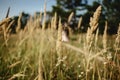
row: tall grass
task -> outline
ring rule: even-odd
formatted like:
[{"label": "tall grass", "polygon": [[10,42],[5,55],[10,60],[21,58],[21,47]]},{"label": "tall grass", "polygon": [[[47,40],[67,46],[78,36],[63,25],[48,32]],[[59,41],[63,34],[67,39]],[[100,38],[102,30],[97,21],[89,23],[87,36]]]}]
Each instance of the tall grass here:
[{"label": "tall grass", "polygon": [[[93,16],[90,20],[90,26],[86,34],[72,34],[70,37],[70,41],[66,43],[61,41],[62,39],[62,30],[61,17],[58,22],[57,20],[57,14],[56,12],[50,23],[50,28],[46,29],[44,28],[47,26],[43,20],[43,28],[37,28],[41,26],[37,23],[34,21],[41,21],[41,17],[36,20],[31,17],[27,23],[24,30],[19,30],[17,34],[11,34],[8,38],[7,42],[7,46],[2,45],[6,42],[5,41],[4,38],[0,37],[1,42],[0,43],[0,80],[119,80],[120,78],[120,54],[119,56],[120,50],[120,27],[118,30],[117,36],[111,40],[107,39],[108,38],[109,38],[107,34],[107,28],[105,28],[104,33],[103,37],[98,35],[99,29],[96,28],[99,22],[99,18],[101,11],[101,6],[99,6]],[[4,25],[7,21],[6,22],[7,18],[1,22],[0,23],[0,27]],[[78,24],[78,28],[80,28],[80,26],[81,18]],[[59,21],[58,26],[58,30],[56,30],[56,25]],[[72,12],[68,20],[68,22],[73,14]],[[20,19],[18,19],[19,26],[20,24]],[[82,41],[78,41],[79,37],[81,35],[80,40]],[[112,43],[112,45],[107,45],[108,43]],[[46,13],[45,12],[44,17],[46,17]],[[102,40],[107,42],[103,43]],[[96,33],[94,31],[97,29]],[[4,27],[8,27],[7,25]],[[107,27],[107,22],[106,25]]]}]

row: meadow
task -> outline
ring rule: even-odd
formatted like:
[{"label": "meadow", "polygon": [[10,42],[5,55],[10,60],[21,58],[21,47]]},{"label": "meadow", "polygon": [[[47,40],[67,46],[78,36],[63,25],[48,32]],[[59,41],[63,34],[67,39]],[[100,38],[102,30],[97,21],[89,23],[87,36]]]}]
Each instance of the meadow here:
[{"label": "meadow", "polygon": [[[0,80],[119,80],[120,78],[120,24],[118,30],[118,31],[116,35],[111,36],[107,34],[107,20],[105,26],[104,33],[103,35],[99,35],[99,28],[97,28],[97,27],[99,23],[99,18],[101,11],[101,6],[99,6],[94,13],[89,22],[90,26],[87,31],[87,33],[73,33],[69,28],[70,34],[69,36],[70,38],[69,42],[63,42],[62,39],[62,32],[63,26],[61,22],[61,18],[57,16],[56,12],[53,18],[52,16],[51,22],[46,25],[46,12],[44,12],[44,15],[40,14],[40,16],[34,19],[30,18],[27,22],[27,24],[24,29],[20,29],[21,25],[20,21],[21,19],[21,15],[19,16],[18,23],[16,30],[16,34],[12,34],[10,33],[11,29],[10,27],[14,22],[14,20],[9,23],[10,19],[11,18],[6,18],[0,22]],[[41,20],[42,15],[44,17],[43,19],[42,28],[39,27],[39,23]],[[81,23],[82,19],[80,18],[77,28],[78,30],[81,26]],[[72,14],[68,17],[68,22],[72,20],[71,19],[74,13],[70,13]],[[58,29],[56,29],[56,24],[58,21]]]}]

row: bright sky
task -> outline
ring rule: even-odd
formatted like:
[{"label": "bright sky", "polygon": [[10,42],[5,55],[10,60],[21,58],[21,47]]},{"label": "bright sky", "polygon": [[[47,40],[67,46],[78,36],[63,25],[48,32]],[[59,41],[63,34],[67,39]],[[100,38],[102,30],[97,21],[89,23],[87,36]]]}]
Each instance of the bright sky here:
[{"label": "bright sky", "polygon": [[[44,7],[44,0],[0,0],[0,20],[4,19],[6,15],[9,5],[11,9],[10,10],[10,15],[9,13],[10,17],[12,16],[19,15],[20,12],[25,11],[23,12],[33,14],[37,11],[43,11]],[[52,7],[50,6],[55,5],[56,1],[55,3],[55,0],[46,0],[47,2],[47,8],[46,6],[47,10],[51,11],[49,10],[52,10]],[[91,3],[92,3],[93,0],[88,0],[90,4]]]}]

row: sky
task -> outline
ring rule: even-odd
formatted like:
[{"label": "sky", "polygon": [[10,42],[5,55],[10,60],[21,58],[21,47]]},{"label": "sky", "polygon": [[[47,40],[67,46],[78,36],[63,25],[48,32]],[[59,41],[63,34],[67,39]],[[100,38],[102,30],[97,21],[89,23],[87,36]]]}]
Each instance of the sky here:
[{"label": "sky", "polygon": [[[22,13],[22,11],[26,13],[28,13],[32,15],[36,12],[39,12],[44,10],[44,0],[0,0],[0,20],[4,19],[6,15],[8,8],[9,6],[10,8],[10,10],[9,17],[16,16],[20,14],[21,11]],[[52,5],[55,5],[56,4],[55,0],[46,0],[47,4],[46,10],[47,9],[49,11],[53,10],[52,9]],[[93,0],[88,0],[89,3],[92,3]]]}]

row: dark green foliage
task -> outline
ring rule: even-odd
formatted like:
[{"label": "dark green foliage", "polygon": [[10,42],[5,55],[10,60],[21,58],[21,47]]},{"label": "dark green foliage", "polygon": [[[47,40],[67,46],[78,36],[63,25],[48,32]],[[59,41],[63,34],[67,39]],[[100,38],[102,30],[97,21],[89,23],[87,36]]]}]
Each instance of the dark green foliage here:
[{"label": "dark green foliage", "polygon": [[57,5],[53,6],[52,14],[53,13],[57,12],[58,16],[62,17],[62,21],[65,22],[67,22],[69,16],[71,12],[74,12],[74,16],[72,22],[74,24],[76,24],[76,18],[80,15],[77,15],[77,11],[80,11],[85,9],[85,5],[87,5],[87,0],[56,0],[56,4]]},{"label": "dark green foliage", "polygon": [[[90,18],[93,14],[96,9],[99,5],[102,5],[102,14],[101,14],[98,27],[99,27],[99,33],[102,34],[103,34],[105,23],[105,21],[108,21],[108,31],[107,29],[108,34],[116,34],[118,28],[118,24],[120,21],[120,0],[104,0],[100,1],[100,0],[93,1],[93,3],[91,6],[88,2],[88,0],[56,0],[56,5],[53,6],[52,13],[57,12],[58,16],[62,17],[62,21],[64,22],[67,21],[68,17],[72,11],[73,13],[74,11],[74,17],[72,21],[72,26],[72,27],[76,27],[74,26],[73,25],[76,25],[78,22],[78,18],[80,18],[80,16],[83,16],[82,26],[85,28],[81,29],[82,32],[86,32],[88,27],[89,27],[89,24]],[[83,10],[83,14],[82,12]]]},{"label": "dark green foliage", "polygon": [[108,31],[110,34],[115,34],[117,32],[119,21],[120,23],[120,17],[119,19],[120,15],[120,0],[103,0],[102,4],[103,2],[104,12],[103,10],[106,20],[107,18],[109,28]]}]

